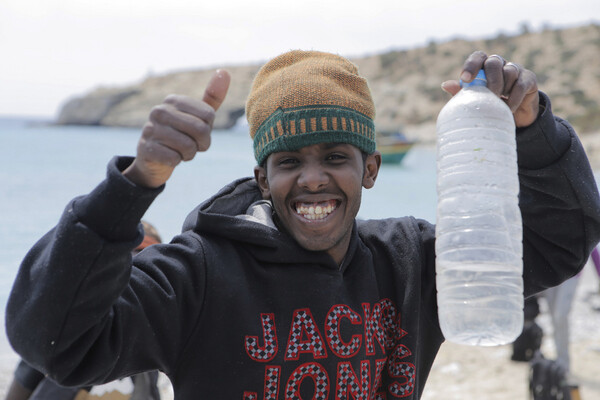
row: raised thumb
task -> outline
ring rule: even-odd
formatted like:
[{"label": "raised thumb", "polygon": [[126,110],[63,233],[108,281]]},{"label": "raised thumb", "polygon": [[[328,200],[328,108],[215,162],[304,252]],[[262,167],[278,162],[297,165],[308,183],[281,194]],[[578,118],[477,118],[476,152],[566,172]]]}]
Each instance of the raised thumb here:
[{"label": "raised thumb", "polygon": [[225,99],[229,86],[231,78],[229,73],[225,70],[217,69],[208,83],[202,100],[211,106],[215,110],[217,110]]}]

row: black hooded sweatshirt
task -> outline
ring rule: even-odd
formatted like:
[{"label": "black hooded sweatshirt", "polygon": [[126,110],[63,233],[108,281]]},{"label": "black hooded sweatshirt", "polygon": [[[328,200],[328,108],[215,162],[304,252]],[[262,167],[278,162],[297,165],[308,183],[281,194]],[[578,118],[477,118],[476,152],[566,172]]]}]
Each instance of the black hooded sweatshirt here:
[{"label": "black hooded sweatshirt", "polygon": [[[74,199],[67,207],[58,225],[41,239],[26,256],[18,274],[7,306],[6,323],[10,343],[30,364],[64,385],[89,385],[153,369],[164,371],[173,383],[176,399],[340,399],[419,398],[436,354],[443,340],[437,317],[435,280],[434,225],[411,217],[356,221],[347,255],[340,267],[326,253],[304,250],[289,236],[274,226],[268,204],[262,201],[254,179],[246,178],[234,182],[194,210],[185,221],[182,232],[169,243],[151,246],[131,260],[130,251],[143,239],[139,221],[161,189],[150,190],[134,186],[119,173],[132,161],[121,156],[110,162],[106,179],[88,195]],[[520,203],[524,227],[524,278],[526,295],[560,283],[580,270],[600,236],[600,204],[594,178],[579,141],[567,123],[552,116],[547,98],[542,94],[543,112],[533,125],[517,132],[521,186]]]}]

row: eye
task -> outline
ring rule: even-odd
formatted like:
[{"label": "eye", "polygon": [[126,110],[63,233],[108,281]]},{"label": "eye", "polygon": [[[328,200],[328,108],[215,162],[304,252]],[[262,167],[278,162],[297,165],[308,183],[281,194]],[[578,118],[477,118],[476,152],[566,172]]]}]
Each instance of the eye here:
[{"label": "eye", "polygon": [[300,161],[296,158],[287,156],[289,157],[282,157],[277,160],[277,165],[279,166],[286,167],[290,167],[298,164],[299,162]]},{"label": "eye", "polygon": [[336,163],[340,163],[348,159],[348,158],[345,154],[337,152],[336,153],[332,153],[327,156],[326,159],[328,161]]}]

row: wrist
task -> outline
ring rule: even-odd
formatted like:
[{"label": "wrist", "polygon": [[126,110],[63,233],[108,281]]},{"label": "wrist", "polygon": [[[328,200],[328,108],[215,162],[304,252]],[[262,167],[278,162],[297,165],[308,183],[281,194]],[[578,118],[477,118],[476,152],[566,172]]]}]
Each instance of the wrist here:
[{"label": "wrist", "polygon": [[121,172],[124,177],[136,186],[153,189],[157,188],[163,185],[167,181],[162,179],[158,178],[154,175],[145,172],[141,170],[135,158],[132,163],[126,168]]}]

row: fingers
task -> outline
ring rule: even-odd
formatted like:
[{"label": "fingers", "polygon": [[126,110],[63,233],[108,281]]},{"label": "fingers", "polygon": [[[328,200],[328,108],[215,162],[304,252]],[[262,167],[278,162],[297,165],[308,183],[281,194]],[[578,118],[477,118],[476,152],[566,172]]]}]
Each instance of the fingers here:
[{"label": "fingers", "polygon": [[502,73],[504,82],[503,87],[501,94],[503,96],[508,96],[510,92],[519,78],[523,69],[518,65],[512,62],[508,62],[503,66]]},{"label": "fingers", "polygon": [[508,62],[503,68],[502,74],[503,78],[503,85],[500,90],[500,95],[507,103],[513,112],[514,112],[516,108],[522,101],[525,95],[523,90],[527,90],[526,83],[523,79],[519,80],[521,76],[522,70],[518,65],[511,62]]},{"label": "fingers", "polygon": [[442,89],[453,95],[457,93],[461,86],[457,89],[456,85],[471,82],[482,68],[485,70],[487,81],[487,87],[493,92],[499,96],[508,95],[511,89],[517,80],[519,75],[519,67],[513,63],[507,63],[505,59],[498,55],[487,56],[483,51],[476,51],[468,57],[463,66],[463,70],[460,77],[460,84],[456,81],[447,81],[442,84]]},{"label": "fingers", "polygon": [[463,64],[463,69],[461,73],[460,78],[463,82],[470,82],[474,79],[478,72],[482,67],[484,62],[487,58],[487,55],[482,51],[476,51],[471,54]]},{"label": "fingers", "polygon": [[[168,165],[175,165],[182,160],[187,161],[192,159],[197,152],[205,151],[209,148],[211,140],[210,135],[215,117],[215,111],[222,103],[226,95],[230,81],[230,76],[228,72],[223,70],[217,70],[208,83],[202,100],[180,95],[169,95],[162,104],[153,108],[150,114],[149,123],[143,132],[143,139],[148,143],[147,147],[152,148],[154,153],[149,156],[154,157],[157,152],[168,161]],[[179,156],[177,163],[169,158]]]},{"label": "fingers", "polygon": [[151,161],[175,167],[180,161],[188,161],[194,158],[197,151],[197,145],[195,140],[191,137],[180,132],[169,126],[161,126],[157,130],[157,126],[149,122],[144,127],[139,145],[145,146],[144,152],[137,151],[143,155],[151,155]]},{"label": "fingers", "polygon": [[[166,182],[170,177],[175,167],[182,161],[188,161],[194,158],[197,151],[205,151],[210,146],[210,134],[214,117],[214,111],[212,107],[202,102],[181,96],[169,96],[164,103],[152,109],[149,121],[145,124],[137,148],[137,154],[135,160],[123,173],[129,180],[138,185],[148,187],[158,187]],[[194,102],[204,106],[197,109],[193,107]],[[193,113],[187,113],[182,110],[193,109]],[[196,116],[205,114],[205,120]]]},{"label": "fingers", "polygon": [[163,134],[168,135],[186,136],[193,140],[192,145],[194,153],[198,151],[206,151],[210,145],[210,135],[215,116],[215,112],[212,107],[205,103],[189,97],[176,95],[169,95],[165,100],[163,104],[153,108],[150,117],[150,121],[154,123],[159,127],[164,127]]},{"label": "fingers", "polygon": [[508,91],[505,88],[505,81],[503,72],[506,61],[501,56],[497,55],[492,55],[485,59],[483,66],[486,75],[487,81],[487,87],[494,93],[499,96]]},{"label": "fingers", "polygon": [[446,81],[441,84],[441,88],[446,92],[452,95],[453,96],[457,94],[460,91],[461,87],[460,82],[456,80],[448,80],[450,81]]},{"label": "fingers", "polygon": [[537,84],[537,80],[535,74],[531,71],[525,69],[521,71],[518,79],[513,86],[511,92],[506,101],[515,118],[516,127],[522,127],[529,126],[537,119],[539,111],[539,94]]},{"label": "fingers", "polygon": [[[515,63],[506,60],[499,55],[488,55],[480,50],[471,54],[464,63],[460,78],[464,82],[471,82],[481,68],[485,70],[487,81],[487,87],[494,93],[503,99],[512,111],[515,118],[515,122],[518,127],[526,126],[532,123],[536,119],[539,108],[539,97],[536,77],[534,73]],[[449,81],[442,84],[443,89],[452,94],[457,94],[456,81]]]},{"label": "fingers", "polygon": [[463,66],[463,70],[461,74],[461,80],[465,82],[471,82],[480,69],[484,69],[488,83],[487,85],[490,90],[499,96],[507,96],[518,79],[522,68],[518,65],[514,63],[506,61],[502,56],[495,54],[488,56],[482,51],[476,51],[468,57]]},{"label": "fingers", "polygon": [[487,58],[484,64],[484,68],[488,81],[488,88],[505,101],[513,113],[522,105],[525,99],[528,94],[537,93],[537,81],[534,73],[513,62],[508,62],[499,56],[494,55]]},{"label": "fingers", "polygon": [[159,127],[165,127],[161,132],[165,137],[161,140],[164,144],[182,155],[184,161],[191,160],[197,151],[206,151],[210,145],[210,134],[215,116],[215,111],[219,108],[226,96],[230,82],[230,74],[224,70],[217,70],[213,75],[208,83],[202,101],[184,96],[174,95],[169,95],[161,106],[154,107],[149,120]]}]

